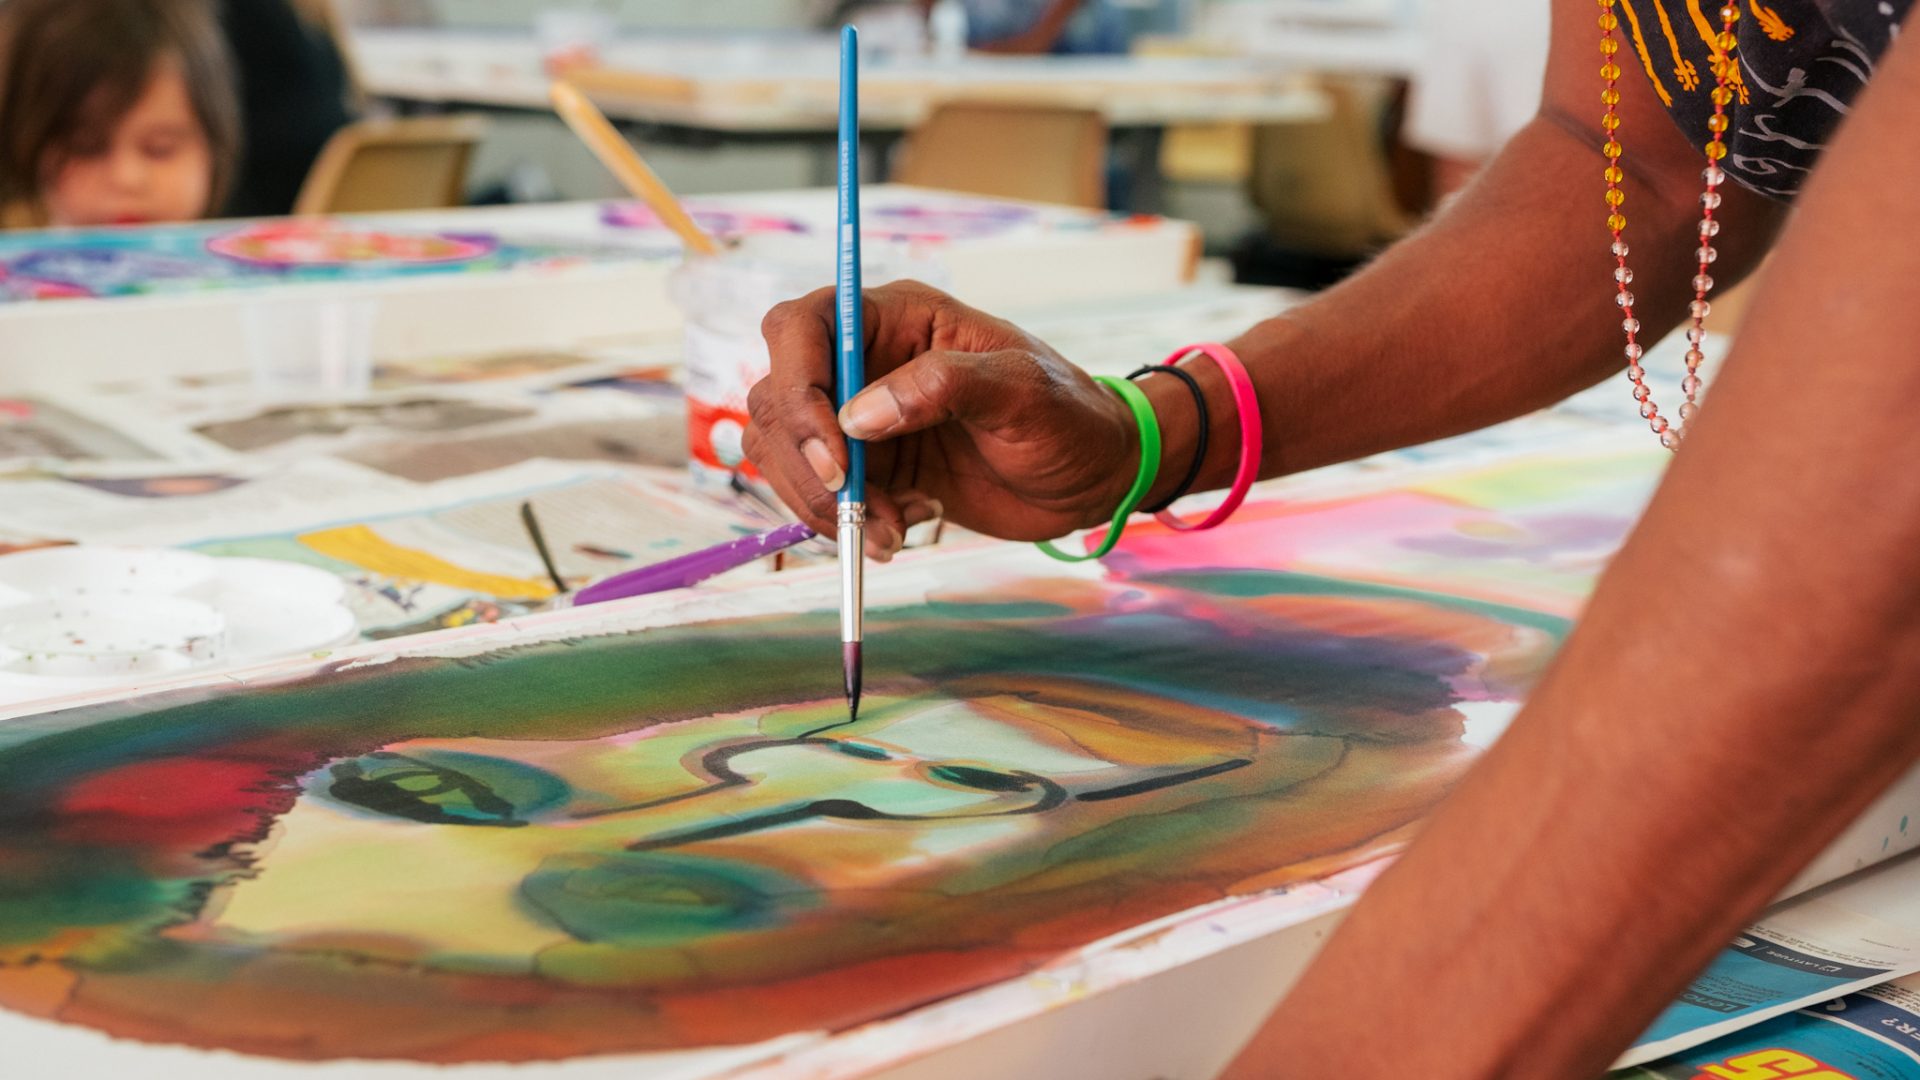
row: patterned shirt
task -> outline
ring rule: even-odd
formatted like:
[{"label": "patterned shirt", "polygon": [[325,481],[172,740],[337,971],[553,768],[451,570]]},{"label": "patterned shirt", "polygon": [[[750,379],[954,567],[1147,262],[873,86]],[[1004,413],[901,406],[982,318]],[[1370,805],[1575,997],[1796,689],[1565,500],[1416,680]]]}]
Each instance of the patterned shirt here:
[{"label": "patterned shirt", "polygon": [[[1737,41],[1726,170],[1737,182],[1771,198],[1791,201],[1898,30],[1913,0],[1736,0],[1744,7],[1736,27]],[[1698,147],[1706,145],[1716,65],[1724,63],[1724,54],[1713,44],[1719,33],[1719,0],[1620,0],[1621,15],[1633,51],[1686,136]],[[1633,63],[1623,48],[1623,66]]]}]

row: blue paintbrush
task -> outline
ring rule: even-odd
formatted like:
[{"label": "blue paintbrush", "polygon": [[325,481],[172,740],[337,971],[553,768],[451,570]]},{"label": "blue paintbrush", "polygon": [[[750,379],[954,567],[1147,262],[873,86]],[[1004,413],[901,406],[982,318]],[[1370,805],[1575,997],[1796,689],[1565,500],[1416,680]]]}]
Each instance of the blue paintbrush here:
[{"label": "blue paintbrush", "polygon": [[[841,409],[864,388],[864,336],[860,245],[857,29],[847,24],[841,34],[841,73],[838,137],[838,233],[836,290],[837,328],[836,403]],[[864,531],[866,514],[864,446],[861,440],[849,439],[847,480],[839,495],[837,526],[842,586],[842,620],[843,671],[850,716],[857,718],[862,682]]]}]

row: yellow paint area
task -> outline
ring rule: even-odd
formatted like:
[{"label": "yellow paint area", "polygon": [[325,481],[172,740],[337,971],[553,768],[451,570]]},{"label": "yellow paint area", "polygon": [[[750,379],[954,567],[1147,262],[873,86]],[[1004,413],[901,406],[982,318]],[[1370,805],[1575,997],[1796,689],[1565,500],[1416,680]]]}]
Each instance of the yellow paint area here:
[{"label": "yellow paint area", "polygon": [[394,544],[366,525],[355,525],[302,534],[299,542],[318,553],[390,578],[438,585],[504,600],[536,601],[552,597],[556,593],[549,581],[478,572],[459,566],[426,551]]}]

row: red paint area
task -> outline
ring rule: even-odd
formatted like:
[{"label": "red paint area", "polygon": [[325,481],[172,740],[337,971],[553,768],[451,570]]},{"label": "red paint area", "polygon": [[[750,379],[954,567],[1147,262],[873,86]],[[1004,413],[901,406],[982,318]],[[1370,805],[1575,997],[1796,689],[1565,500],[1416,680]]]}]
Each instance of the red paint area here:
[{"label": "red paint area", "polygon": [[86,778],[67,790],[55,809],[63,841],[105,846],[197,848],[248,837],[260,830],[271,816],[291,807],[296,791],[271,761],[239,758],[168,758],[134,764]]}]

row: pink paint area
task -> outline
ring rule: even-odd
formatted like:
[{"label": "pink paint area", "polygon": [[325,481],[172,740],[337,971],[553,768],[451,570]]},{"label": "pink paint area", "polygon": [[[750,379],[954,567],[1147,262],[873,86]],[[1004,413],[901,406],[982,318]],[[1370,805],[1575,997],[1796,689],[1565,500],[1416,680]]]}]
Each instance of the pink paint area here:
[{"label": "pink paint area", "polygon": [[1166,566],[1242,566],[1252,564],[1396,587],[1444,590],[1462,596],[1568,616],[1576,614],[1594,580],[1632,525],[1632,517],[1548,506],[1525,510],[1489,508],[1418,490],[1403,490],[1339,499],[1304,501],[1268,500],[1246,504],[1229,523],[1212,531],[1180,533],[1152,520],[1135,519],[1110,561],[1124,573]]}]

